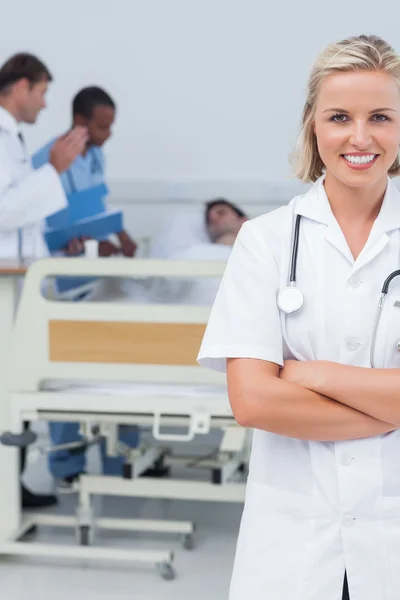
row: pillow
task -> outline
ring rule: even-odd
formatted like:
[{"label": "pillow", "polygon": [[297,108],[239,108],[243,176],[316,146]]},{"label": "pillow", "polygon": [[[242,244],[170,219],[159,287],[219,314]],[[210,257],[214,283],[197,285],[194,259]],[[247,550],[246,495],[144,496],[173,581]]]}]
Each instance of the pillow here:
[{"label": "pillow", "polygon": [[159,258],[163,259],[168,258],[173,254],[193,245],[197,244],[210,243],[210,239],[204,221],[204,208],[200,211],[183,213],[178,213],[167,219],[158,237],[152,242],[149,255],[150,258]]}]

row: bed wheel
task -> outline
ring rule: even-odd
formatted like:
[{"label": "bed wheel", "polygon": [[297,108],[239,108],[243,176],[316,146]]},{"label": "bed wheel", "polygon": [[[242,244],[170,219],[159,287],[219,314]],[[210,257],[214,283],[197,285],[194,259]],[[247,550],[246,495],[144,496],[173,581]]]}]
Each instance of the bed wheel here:
[{"label": "bed wheel", "polygon": [[162,578],[162,579],[170,581],[175,579],[176,575],[175,571],[171,564],[167,563],[168,562],[164,562],[156,565],[156,567],[158,571]]},{"label": "bed wheel", "polygon": [[82,546],[89,546],[91,542],[91,535],[90,527],[86,525],[82,526],[80,526],[78,530],[79,534],[79,545]]},{"label": "bed wheel", "polygon": [[195,548],[195,544],[194,535],[192,534],[185,534],[182,539],[182,547],[186,550],[192,550]]}]

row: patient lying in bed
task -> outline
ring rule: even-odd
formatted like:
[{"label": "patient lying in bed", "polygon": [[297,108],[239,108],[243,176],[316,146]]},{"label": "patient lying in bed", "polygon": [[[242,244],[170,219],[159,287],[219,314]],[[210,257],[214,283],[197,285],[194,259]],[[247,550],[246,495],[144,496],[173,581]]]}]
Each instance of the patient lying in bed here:
[{"label": "patient lying in bed", "polygon": [[[121,281],[103,280],[89,300],[93,301],[110,301],[144,303],[157,303],[199,305],[211,305],[215,298],[220,282],[219,278],[205,278],[177,279],[171,278],[167,279],[153,278],[142,280],[125,280]],[[237,207],[224,199],[219,198],[206,203],[204,218],[207,238],[203,241],[171,249],[166,257],[171,260],[194,261],[227,261],[233,244],[242,225],[247,219],[246,215]]]},{"label": "patient lying in bed", "polygon": [[[90,297],[86,296],[83,301],[136,303],[145,304],[177,304],[211,306],[216,295],[220,282],[220,278],[182,278],[154,278],[132,280],[106,279],[99,281]],[[206,204],[202,227],[204,236],[185,244],[185,236],[172,232],[172,242],[179,242],[167,252],[153,254],[153,258],[167,258],[173,260],[196,261],[227,261],[233,244],[242,224],[246,219],[245,213],[224,199],[218,199]],[[84,455],[80,456],[78,463],[69,451],[57,454],[58,470],[64,478],[57,483],[63,490],[67,489],[85,468]],[[77,424],[67,424],[53,423],[51,427],[51,436],[54,443],[74,442],[79,440]],[[137,444],[137,432],[132,434],[128,444],[132,445],[132,437]],[[170,391],[176,396],[176,386]],[[99,388],[107,393],[104,385]]]}]

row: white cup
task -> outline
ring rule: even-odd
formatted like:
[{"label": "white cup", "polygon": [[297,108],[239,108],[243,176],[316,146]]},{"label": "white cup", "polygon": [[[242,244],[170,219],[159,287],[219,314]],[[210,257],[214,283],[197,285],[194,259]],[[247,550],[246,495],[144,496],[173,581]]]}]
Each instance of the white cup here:
[{"label": "white cup", "polygon": [[93,259],[93,258],[97,258],[99,254],[99,244],[98,240],[86,240],[84,243],[85,253],[85,257]]}]

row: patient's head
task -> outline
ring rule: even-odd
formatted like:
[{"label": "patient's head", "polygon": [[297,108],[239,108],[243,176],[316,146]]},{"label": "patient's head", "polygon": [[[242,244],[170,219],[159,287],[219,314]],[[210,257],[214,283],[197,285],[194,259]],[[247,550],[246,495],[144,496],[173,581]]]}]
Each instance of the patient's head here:
[{"label": "patient's head", "polygon": [[242,225],[248,218],[242,210],[224,198],[217,198],[206,203],[205,217],[207,230],[211,239],[215,243],[221,243],[232,246]]}]

